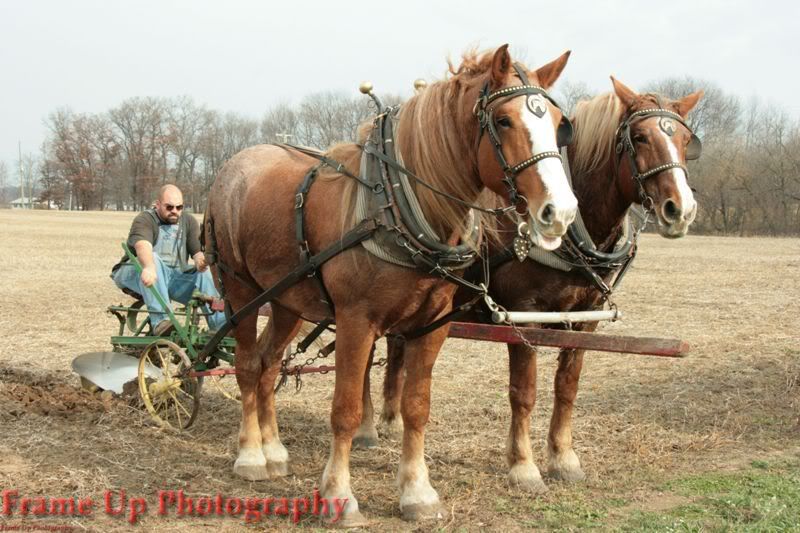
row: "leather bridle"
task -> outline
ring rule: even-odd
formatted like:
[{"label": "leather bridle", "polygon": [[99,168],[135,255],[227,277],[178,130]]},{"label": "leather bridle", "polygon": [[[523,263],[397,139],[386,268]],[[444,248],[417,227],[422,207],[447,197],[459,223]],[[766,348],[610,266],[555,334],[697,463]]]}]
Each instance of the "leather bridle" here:
[{"label": "leather bridle", "polygon": [[689,171],[685,164],[678,162],[668,162],[640,172],[636,160],[636,152],[635,145],[632,139],[631,131],[633,123],[652,117],[660,117],[659,124],[660,129],[670,137],[677,131],[675,122],[679,123],[691,133],[691,139],[685,150],[685,160],[694,160],[700,157],[702,150],[702,144],[699,138],[692,131],[679,114],[664,108],[659,101],[659,107],[643,109],[632,113],[621,123],[616,132],[616,158],[617,175],[623,152],[627,154],[633,179],[637,184],[639,195],[639,202],[647,209],[651,209],[653,205],[646,205],[650,199],[644,189],[644,180],[669,169],[678,168],[683,169],[688,181]]},{"label": "leather bridle", "polygon": [[[541,87],[530,84],[524,69],[519,64],[513,64],[514,68],[523,85],[507,87],[490,92],[488,81],[484,86],[473,110],[479,122],[480,130],[477,143],[486,131],[493,145],[495,154],[504,174],[503,182],[507,188],[511,205],[516,206],[520,201],[524,201],[527,209],[527,198],[519,194],[516,184],[516,177],[525,169],[547,158],[563,159],[558,151],[546,151],[535,154],[521,162],[513,165],[509,164],[503,153],[501,139],[497,129],[495,114],[496,108],[511,99],[521,96],[527,96],[527,106],[538,118],[542,118],[547,110],[547,100],[560,110],[556,101]],[[565,114],[557,130],[557,143],[559,147],[567,145],[571,142],[573,135],[573,127]]]}]

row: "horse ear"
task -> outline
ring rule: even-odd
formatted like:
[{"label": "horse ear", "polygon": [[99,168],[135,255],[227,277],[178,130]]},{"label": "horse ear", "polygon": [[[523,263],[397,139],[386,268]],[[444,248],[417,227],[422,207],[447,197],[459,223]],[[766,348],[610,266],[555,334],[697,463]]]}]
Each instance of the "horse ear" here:
[{"label": "horse ear", "polygon": [[511,58],[508,49],[509,44],[504,44],[495,51],[492,61],[491,79],[494,86],[498,86],[504,84],[511,65]]},{"label": "horse ear", "polygon": [[553,61],[541,67],[535,71],[536,78],[539,80],[539,84],[545,89],[549,89],[558,79],[566,65],[572,51],[568,50],[563,54]]},{"label": "horse ear", "polygon": [[692,110],[703,96],[704,92],[702,89],[697,91],[686,96],[677,102],[679,113],[681,116],[686,117],[688,113]]},{"label": "horse ear", "polygon": [[610,76],[614,89],[615,93],[620,100],[626,108],[631,107],[634,102],[638,97],[638,94],[616,79],[612,76]]}]

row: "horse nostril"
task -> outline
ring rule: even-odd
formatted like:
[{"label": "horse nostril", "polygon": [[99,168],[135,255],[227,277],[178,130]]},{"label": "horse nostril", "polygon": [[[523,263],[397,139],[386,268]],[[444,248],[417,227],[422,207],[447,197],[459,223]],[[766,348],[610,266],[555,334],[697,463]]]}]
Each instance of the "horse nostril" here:
[{"label": "horse nostril", "polygon": [[542,207],[539,213],[539,221],[543,224],[548,226],[553,224],[556,214],[556,209],[553,203],[549,203]]},{"label": "horse nostril", "polygon": [[662,212],[666,221],[675,221],[679,219],[682,213],[680,208],[673,200],[669,199],[664,202],[662,209]]}]

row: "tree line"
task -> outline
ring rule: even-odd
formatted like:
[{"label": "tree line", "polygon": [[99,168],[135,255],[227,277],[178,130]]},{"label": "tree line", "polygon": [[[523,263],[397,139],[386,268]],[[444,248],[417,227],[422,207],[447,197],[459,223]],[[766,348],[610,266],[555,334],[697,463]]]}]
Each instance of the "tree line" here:
[{"label": "tree line", "polygon": [[[37,185],[40,200],[61,208],[138,210],[151,204],[156,190],[164,183],[177,183],[183,191],[186,205],[196,211],[203,211],[207,192],[220,166],[237,151],[257,143],[288,142],[322,148],[341,141],[354,141],[358,125],[375,113],[367,97],[329,91],[309,94],[294,106],[284,102],[268,109],[260,120],[233,113],[224,113],[196,103],[190,98],[130,98],[107,112],[95,114],[76,113],[68,109],[55,110],[45,119],[49,132],[39,157],[27,156],[26,165]],[[689,163],[691,185],[695,190],[700,209],[692,233],[800,235],[800,122],[781,109],[752,100],[746,103],[709,82],[690,78],[668,78],[642,88],[676,99],[702,87],[706,94],[686,121],[703,141],[703,155],[698,161]],[[555,94],[566,110],[571,111],[578,100],[593,96],[585,84],[564,82]],[[0,186],[5,185],[9,170],[0,164]],[[383,97],[384,103],[398,103],[402,100],[398,95]]]}]

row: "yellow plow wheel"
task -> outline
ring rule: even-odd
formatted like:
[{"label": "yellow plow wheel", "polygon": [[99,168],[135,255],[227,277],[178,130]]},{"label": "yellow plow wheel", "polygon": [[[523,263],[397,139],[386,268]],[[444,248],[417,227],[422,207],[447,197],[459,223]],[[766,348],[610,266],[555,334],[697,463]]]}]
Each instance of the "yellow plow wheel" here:
[{"label": "yellow plow wheel", "polygon": [[194,422],[199,410],[202,379],[187,375],[192,368],[191,361],[181,347],[167,339],[159,339],[148,346],[141,355],[138,367],[138,382],[140,394],[146,408],[153,418],[161,427],[179,430],[187,428]]},{"label": "yellow plow wheel", "polygon": [[[208,376],[211,385],[221,394],[226,398],[239,403],[241,402],[241,396],[236,377],[234,374],[225,374],[223,375],[216,375]],[[220,360],[220,364],[216,369],[229,369],[233,367],[226,362]]]}]

